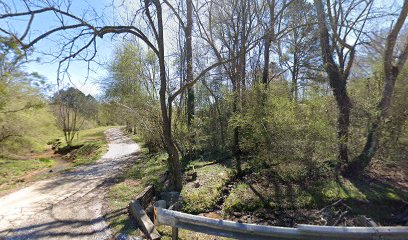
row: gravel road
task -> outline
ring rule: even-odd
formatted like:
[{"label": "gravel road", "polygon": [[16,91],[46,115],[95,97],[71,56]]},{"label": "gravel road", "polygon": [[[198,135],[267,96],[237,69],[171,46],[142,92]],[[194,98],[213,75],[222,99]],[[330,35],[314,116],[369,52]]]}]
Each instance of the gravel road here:
[{"label": "gravel road", "polygon": [[111,239],[111,233],[102,210],[103,202],[108,180],[113,178],[125,167],[133,162],[139,150],[139,146],[118,129],[110,129],[105,132],[109,145],[109,150],[102,158],[92,165],[77,167],[74,171],[62,174],[54,178],[37,182],[28,187],[0,198],[0,239],[99,239]]}]

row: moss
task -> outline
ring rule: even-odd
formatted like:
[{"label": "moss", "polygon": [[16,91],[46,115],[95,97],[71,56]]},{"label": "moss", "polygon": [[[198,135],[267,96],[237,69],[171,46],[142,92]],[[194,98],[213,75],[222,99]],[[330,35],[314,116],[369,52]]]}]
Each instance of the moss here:
[{"label": "moss", "polygon": [[408,194],[406,191],[402,191],[385,186],[386,185],[377,184],[375,182],[369,183],[365,182],[367,181],[355,180],[351,181],[347,179],[341,177],[336,180],[333,180],[316,184],[312,190],[314,197],[316,201],[322,204],[327,204],[328,202],[332,202],[339,199],[343,199],[349,202],[358,201],[367,201],[373,203],[377,203],[384,204],[388,202],[392,202],[404,200],[408,199]]},{"label": "moss", "polygon": [[[232,175],[232,171],[226,167],[220,164],[216,163],[205,163],[196,161],[189,164],[189,168],[194,169],[197,173],[197,180],[200,186],[196,188],[194,182],[190,182],[184,185],[181,195],[183,200],[183,211],[189,213],[199,213],[206,212],[214,208],[221,197],[223,188],[230,179]],[[194,170],[189,170],[187,174],[191,172]]]},{"label": "moss", "polygon": [[264,187],[257,184],[250,185],[245,183],[240,183],[231,192],[224,204],[224,210],[228,213],[238,211],[254,211],[263,207],[281,209],[289,209],[306,208],[314,206],[314,200],[311,194],[296,185],[278,185],[270,187]]},{"label": "moss", "polygon": [[364,194],[359,191],[351,182],[343,179],[339,180],[341,181],[329,181],[325,183],[320,187],[320,191],[321,197],[317,198],[323,202],[331,202],[340,199],[345,199],[366,200],[367,198]]},{"label": "moss", "polygon": [[239,184],[232,190],[230,194],[227,198],[224,204],[224,211],[226,212],[243,211],[253,211],[257,209],[262,207],[263,205],[262,201],[252,192],[248,184],[240,183],[242,184]]}]

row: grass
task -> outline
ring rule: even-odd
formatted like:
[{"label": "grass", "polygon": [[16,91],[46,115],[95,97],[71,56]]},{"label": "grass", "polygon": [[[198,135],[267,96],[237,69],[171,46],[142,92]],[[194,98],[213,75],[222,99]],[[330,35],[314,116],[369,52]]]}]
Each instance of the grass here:
[{"label": "grass", "polygon": [[163,187],[162,183],[158,180],[166,173],[167,167],[167,154],[163,153],[148,154],[146,148],[142,148],[141,154],[133,166],[126,171],[123,175],[116,179],[116,183],[111,186],[107,195],[107,200],[110,211],[113,213],[117,212],[122,214],[114,214],[109,220],[111,226],[115,234],[139,235],[139,231],[138,229],[129,217],[126,210],[129,203],[132,200],[149,185],[152,183],[159,192]]},{"label": "grass", "polygon": [[218,163],[214,162],[193,161],[189,163],[186,174],[196,171],[197,173],[197,181],[199,184],[198,188],[195,186],[195,182],[189,182],[184,185],[181,194],[183,201],[183,211],[189,213],[193,213],[193,214],[205,212],[212,210],[220,199],[223,189],[226,184],[232,177],[232,171],[228,168]]},{"label": "grass", "polygon": [[93,163],[102,157],[102,155],[106,152],[108,148],[106,140],[101,140],[94,142],[90,142],[84,143],[84,145],[78,149],[73,152],[74,156],[73,165],[74,167],[78,166],[91,164]]},{"label": "grass", "polygon": [[74,149],[77,145],[79,148],[72,151],[71,153],[74,159],[73,164],[74,167],[78,166],[91,164],[101,158],[103,154],[107,151],[108,147],[107,142],[105,138],[104,132],[113,126],[104,126],[102,127],[98,127],[96,128],[83,130],[79,132],[78,137],[74,140],[73,145]]},{"label": "grass", "polygon": [[20,160],[8,159],[0,158],[0,191],[5,191],[17,186],[21,183],[24,182],[26,177],[29,177],[28,174],[37,171],[50,168],[53,166],[54,162],[52,159],[45,158],[30,160]]},{"label": "grass", "polygon": [[109,219],[109,224],[112,229],[114,233],[120,233],[130,235],[139,235],[139,231],[129,217],[126,210],[129,203],[132,200],[144,189],[139,180],[130,179],[126,179],[114,185],[110,188],[107,196],[107,200],[109,208],[112,212],[122,212],[122,214],[115,215]]},{"label": "grass", "polygon": [[313,207],[314,203],[312,195],[308,192],[303,190],[297,185],[278,185],[266,187],[259,184],[254,184],[240,183],[231,192],[224,204],[224,211],[228,213],[235,212],[241,212],[254,211],[258,209],[265,208],[288,209],[306,208]]},{"label": "grass", "polygon": [[104,139],[104,132],[109,129],[113,128],[115,126],[102,126],[100,127],[90,129],[82,130],[81,130],[78,135],[79,135],[77,142],[82,143],[91,142],[97,140]]}]

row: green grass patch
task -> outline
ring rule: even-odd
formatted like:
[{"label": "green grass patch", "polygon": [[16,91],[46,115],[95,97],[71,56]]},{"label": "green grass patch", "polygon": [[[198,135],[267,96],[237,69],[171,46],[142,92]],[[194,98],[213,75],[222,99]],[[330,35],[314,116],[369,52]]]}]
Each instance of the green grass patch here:
[{"label": "green grass patch", "polygon": [[69,152],[73,157],[73,167],[84,165],[91,164],[100,159],[103,155],[108,149],[108,145],[105,136],[104,132],[113,126],[104,126],[91,129],[81,130],[79,133],[72,146],[64,146],[60,148],[60,152],[64,153]]},{"label": "green grass patch", "polygon": [[17,160],[0,158],[0,191],[7,190],[15,186],[20,182],[22,182],[22,178],[35,171],[52,167],[54,163],[53,159],[44,158],[32,160]]},{"label": "green grass patch", "polygon": [[254,211],[261,208],[288,209],[306,208],[314,206],[313,198],[311,194],[301,188],[297,185],[292,185],[274,184],[266,187],[259,184],[255,184],[239,183],[231,192],[224,203],[224,211],[227,212]]},{"label": "green grass patch", "polygon": [[129,136],[133,141],[137,142],[142,145],[143,145],[143,141],[142,137],[141,137],[138,135],[132,134],[128,134],[128,138]]},{"label": "green grass patch", "polygon": [[[134,199],[144,188],[140,183],[140,181],[132,179],[126,179],[112,186],[109,190],[107,197],[109,207],[112,213],[119,212],[123,211],[126,213],[126,209],[130,201]],[[128,214],[111,214],[114,216],[109,219],[110,225],[115,233],[120,233],[132,235],[138,235],[138,229],[134,227],[130,219]]]},{"label": "green grass patch", "polygon": [[243,211],[253,211],[264,206],[260,198],[254,194],[253,193],[250,188],[248,184],[240,183],[242,184],[239,184],[232,190],[224,203],[224,211],[226,212]]},{"label": "green grass patch", "polygon": [[75,141],[81,143],[88,142],[96,140],[104,139],[105,135],[104,134],[105,131],[109,129],[114,128],[114,126],[103,126],[101,127],[93,128],[91,129],[81,130],[78,135],[78,139],[74,139],[77,140]]},{"label": "green grass patch", "polygon": [[78,166],[85,165],[93,163],[102,157],[102,155],[106,152],[108,148],[107,143],[105,140],[98,140],[100,141],[92,142],[88,142],[83,145],[83,146],[76,150],[74,150],[73,154],[75,159],[73,161],[73,166]]},{"label": "green grass patch", "polygon": [[[105,140],[105,136],[104,132],[109,129],[114,128],[114,126],[100,126],[102,127],[98,127],[90,129],[80,130],[77,135],[73,140],[73,145],[79,145],[91,142],[102,141],[100,140]],[[61,147],[65,147],[66,145],[65,141],[63,136],[60,136],[61,141],[63,141],[63,143]]]},{"label": "green grass patch", "polygon": [[187,169],[192,169],[185,172],[188,174],[195,170],[197,173],[197,180],[200,186],[196,187],[194,182],[189,182],[184,185],[181,194],[183,201],[183,211],[189,213],[199,213],[206,212],[214,208],[222,195],[222,191],[227,182],[231,179],[232,175],[232,170],[218,163],[212,162],[196,161],[192,161],[187,167]]}]

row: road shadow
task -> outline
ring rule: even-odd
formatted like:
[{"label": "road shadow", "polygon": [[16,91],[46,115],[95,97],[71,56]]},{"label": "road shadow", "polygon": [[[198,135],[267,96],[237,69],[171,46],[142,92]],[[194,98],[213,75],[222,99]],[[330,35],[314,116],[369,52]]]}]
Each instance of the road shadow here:
[{"label": "road shadow", "polygon": [[90,183],[97,182],[98,186],[113,179],[118,175],[124,171],[137,160],[141,153],[137,152],[132,154],[127,155],[113,161],[109,161],[109,159],[105,159],[106,161],[100,163],[96,163],[91,165],[78,167],[72,171],[62,173],[55,178],[46,181],[39,187],[35,189],[37,191],[41,193],[46,193],[50,191],[50,189],[60,188],[67,185],[78,183],[82,184],[86,183]]},{"label": "road shadow", "polygon": [[104,222],[121,215],[125,213],[128,209],[124,208],[109,213],[97,218],[89,220],[67,219],[69,220],[58,220],[35,224],[30,225],[22,227],[0,231],[0,238],[7,240],[34,239],[40,239],[57,238],[61,237],[70,238],[85,239],[92,236],[93,237],[98,235],[96,234],[102,234],[110,228],[110,227],[106,225],[98,229],[88,228],[93,230],[84,231],[76,232],[75,229],[77,229],[98,224],[103,224]]}]

